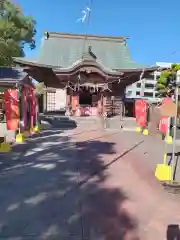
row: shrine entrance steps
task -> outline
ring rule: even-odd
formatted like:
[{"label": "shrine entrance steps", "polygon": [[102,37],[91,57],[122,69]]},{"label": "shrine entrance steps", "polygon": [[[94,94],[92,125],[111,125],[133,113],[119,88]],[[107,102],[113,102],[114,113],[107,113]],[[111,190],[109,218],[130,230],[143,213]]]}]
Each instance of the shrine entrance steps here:
[{"label": "shrine entrance steps", "polygon": [[45,126],[45,125],[49,127],[47,128],[65,129],[63,130],[69,129],[73,129],[77,127],[77,125],[75,121],[66,116],[56,114],[52,115],[54,114],[41,114],[40,118],[41,122],[41,124]]}]

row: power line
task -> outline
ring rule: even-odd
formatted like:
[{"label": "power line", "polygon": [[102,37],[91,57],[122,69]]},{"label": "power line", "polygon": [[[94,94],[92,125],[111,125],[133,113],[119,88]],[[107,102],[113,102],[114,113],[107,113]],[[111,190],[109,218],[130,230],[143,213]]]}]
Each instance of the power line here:
[{"label": "power line", "polygon": [[[169,55],[165,55],[167,56],[163,58],[162,61],[167,59],[172,56],[178,53],[179,51],[180,53],[180,48],[179,50],[171,52]],[[146,68],[155,67],[155,65],[153,64],[149,64],[151,65],[147,65],[147,67],[142,69],[142,73],[140,77],[141,79],[140,80],[144,77],[142,76],[145,71]],[[122,80],[133,76],[134,74],[133,72],[131,75],[120,78],[120,80]],[[163,66],[159,66],[157,69],[157,71],[163,68],[161,67]]]},{"label": "power line", "polygon": [[85,10],[82,11],[82,12],[84,15],[77,21],[81,20],[81,22],[86,24],[86,31],[85,31],[83,44],[82,51],[82,58],[83,60],[84,51],[85,53],[86,44],[88,37],[88,33],[90,22],[91,15],[93,3],[93,0],[89,0],[89,1]]}]

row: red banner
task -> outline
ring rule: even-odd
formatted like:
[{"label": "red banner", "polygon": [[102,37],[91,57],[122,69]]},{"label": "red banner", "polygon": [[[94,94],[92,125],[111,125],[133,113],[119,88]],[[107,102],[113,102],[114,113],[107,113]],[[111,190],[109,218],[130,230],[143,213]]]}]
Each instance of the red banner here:
[{"label": "red banner", "polygon": [[35,123],[36,113],[36,100],[34,90],[35,89],[31,89],[30,92],[30,124],[31,128],[33,128]]},{"label": "red banner", "polygon": [[137,124],[142,127],[146,127],[147,121],[147,101],[145,100],[136,100],[135,103],[135,115]]},{"label": "red banner", "polygon": [[78,96],[72,96],[72,103],[71,101],[72,106],[72,110],[76,110],[76,109],[78,105]]},{"label": "red banner", "polygon": [[[165,116],[161,116],[159,126],[160,133],[161,131],[164,135],[165,134],[168,132],[169,124],[169,117]],[[170,97],[167,97],[162,100],[162,105],[166,104],[171,101],[172,101]]]},{"label": "red banner", "polygon": [[26,87],[24,87],[23,92],[23,103],[21,103],[21,107],[23,108],[23,117],[24,127],[26,127],[27,123],[27,101],[28,91]]},{"label": "red banner", "polygon": [[162,116],[160,119],[159,128],[160,132],[164,133],[164,134],[168,132],[169,124],[168,125],[169,119],[170,118],[166,116]]},{"label": "red banner", "polygon": [[18,90],[12,90],[8,89],[10,90],[5,90],[4,95],[4,103],[6,119],[7,129],[10,130],[14,130],[18,129],[19,116],[18,101]]}]

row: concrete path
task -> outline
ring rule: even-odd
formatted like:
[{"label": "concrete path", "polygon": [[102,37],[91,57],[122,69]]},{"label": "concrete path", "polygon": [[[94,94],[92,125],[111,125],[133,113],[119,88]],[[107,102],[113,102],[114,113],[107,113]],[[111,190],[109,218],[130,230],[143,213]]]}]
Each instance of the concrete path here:
[{"label": "concrete path", "polygon": [[25,239],[66,240],[70,239],[75,240],[132,240],[173,239],[165,236],[168,229],[175,231],[180,223],[180,215],[179,196],[169,195],[154,177],[154,169],[163,154],[163,146],[159,139],[154,139],[129,132],[119,132],[111,130],[106,131],[98,129],[94,128],[79,128],[64,132],[56,129],[44,131],[41,135],[31,139],[28,144],[20,145],[15,147],[13,153],[0,156],[0,239],[20,240]]}]

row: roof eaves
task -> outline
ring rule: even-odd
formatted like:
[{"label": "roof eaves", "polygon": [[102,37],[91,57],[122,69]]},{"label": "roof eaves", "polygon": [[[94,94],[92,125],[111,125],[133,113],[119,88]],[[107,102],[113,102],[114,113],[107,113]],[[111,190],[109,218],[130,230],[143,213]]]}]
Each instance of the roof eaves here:
[{"label": "roof eaves", "polygon": [[131,68],[127,69],[121,69],[115,70],[118,72],[119,71],[123,72],[121,71],[126,72],[146,72],[151,71],[155,71],[159,68],[156,66],[152,67],[148,67],[142,68],[133,68],[129,69]]},{"label": "roof eaves", "polygon": [[[55,73],[60,72],[65,72],[72,71],[86,63],[86,60],[84,59],[80,59],[77,61],[72,65],[68,67],[64,68],[53,68],[53,70]],[[117,74],[117,71],[115,70],[110,69],[104,66],[103,65],[102,63],[97,60],[93,60],[89,62],[88,63],[88,64],[94,66],[98,67],[104,72],[112,74]]]},{"label": "roof eaves", "polygon": [[51,68],[52,70],[53,67],[54,66],[40,63],[33,61],[29,61],[25,59],[27,58],[21,58],[13,57],[13,61],[16,63],[23,64],[21,65],[33,66],[47,68]]},{"label": "roof eaves", "polygon": [[21,68],[11,67],[13,68],[7,67],[0,67],[0,81],[3,82],[1,81],[5,82],[3,81],[10,82],[15,82],[23,80],[27,75],[27,73],[23,72]]}]

